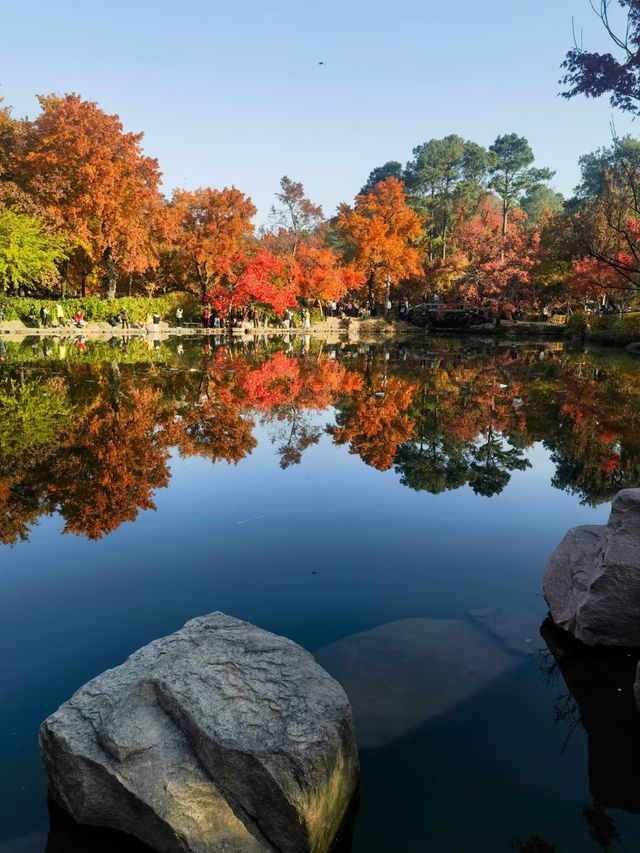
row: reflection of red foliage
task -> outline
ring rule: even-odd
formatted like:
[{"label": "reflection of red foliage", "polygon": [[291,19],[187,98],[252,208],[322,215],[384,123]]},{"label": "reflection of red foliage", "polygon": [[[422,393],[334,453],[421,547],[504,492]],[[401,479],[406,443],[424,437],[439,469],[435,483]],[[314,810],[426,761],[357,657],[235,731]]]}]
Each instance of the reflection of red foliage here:
[{"label": "reflection of red foliage", "polygon": [[248,402],[262,410],[284,405],[297,405],[308,409],[323,410],[333,403],[338,395],[353,392],[361,383],[361,379],[358,375],[351,373],[335,361],[314,361],[289,357],[281,352],[275,354],[270,360],[246,375],[243,382],[243,387]]},{"label": "reflection of red foliage", "polygon": [[299,392],[299,369],[297,359],[288,357],[283,353],[276,353],[272,358],[256,369],[247,374],[243,382],[243,389],[248,401],[260,409],[267,409],[273,406],[292,402]]},{"label": "reflection of red foliage", "polygon": [[253,451],[257,442],[253,435],[254,421],[248,416],[242,389],[242,380],[249,367],[243,358],[232,360],[225,349],[219,349],[204,372],[202,385],[195,401],[186,408],[175,414],[165,425],[166,443],[177,445],[183,457],[198,456],[210,459],[214,463],[220,460],[236,463]]}]

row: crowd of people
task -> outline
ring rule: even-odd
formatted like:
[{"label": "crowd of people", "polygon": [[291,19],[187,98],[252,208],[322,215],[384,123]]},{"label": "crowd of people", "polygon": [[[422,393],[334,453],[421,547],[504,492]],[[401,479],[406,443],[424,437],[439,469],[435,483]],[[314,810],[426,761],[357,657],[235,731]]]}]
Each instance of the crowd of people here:
[{"label": "crowd of people", "polygon": [[[366,319],[390,316],[393,306],[389,298],[381,307],[372,300],[358,301],[348,297],[337,301],[327,301],[322,308],[323,318],[356,319]],[[222,328],[226,325],[234,327],[248,321],[256,328],[268,325],[270,314],[266,311],[255,308],[230,313],[225,322],[212,306],[205,305],[201,312],[201,320],[203,328],[212,329]],[[311,328],[311,311],[308,307],[302,306],[297,310],[288,309],[276,323],[286,328]],[[410,306],[407,298],[397,301],[397,318],[406,321]],[[183,309],[179,307],[176,311],[176,325],[181,326],[183,322]]]},{"label": "crowd of people", "polygon": [[[53,310],[53,315],[46,304],[42,304],[38,312],[34,303],[30,306],[28,314],[28,320],[30,325],[35,328],[46,328],[70,326],[76,326],[81,329],[85,324],[85,317],[83,311],[79,309],[73,317],[66,317],[62,304],[57,302]],[[0,311],[0,322],[4,321],[4,307]]]}]

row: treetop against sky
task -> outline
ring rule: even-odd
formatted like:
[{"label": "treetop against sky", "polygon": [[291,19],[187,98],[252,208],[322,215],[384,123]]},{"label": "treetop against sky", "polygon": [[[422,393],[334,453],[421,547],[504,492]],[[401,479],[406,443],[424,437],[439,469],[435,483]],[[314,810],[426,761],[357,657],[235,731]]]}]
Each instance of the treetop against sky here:
[{"label": "treetop against sky", "polygon": [[[0,59],[0,93],[19,115],[37,116],[35,93],[78,91],[110,113],[119,113],[126,130],[145,132],[144,151],[162,164],[166,194],[176,187],[239,186],[249,193],[258,210],[258,223],[266,220],[280,176],[291,173],[303,182],[308,194],[331,212],[341,200],[353,198],[376,163],[410,160],[412,148],[426,140],[454,133],[488,147],[498,135],[514,131],[528,138],[539,162],[555,170],[554,187],[568,195],[579,181],[578,155],[611,142],[611,110],[606,100],[559,99],[560,62],[572,44],[572,17],[577,39],[587,49],[602,49],[601,25],[584,0],[551,0],[506,4],[501,0],[461,0],[455,4],[428,0],[399,0],[393,4],[361,0],[304,4],[281,0],[266,5],[260,0],[188,0],[180,5],[159,0],[114,0],[107,8],[74,0],[27,0],[3,10],[4,45]],[[616,115],[617,133],[635,129],[628,118]]]}]

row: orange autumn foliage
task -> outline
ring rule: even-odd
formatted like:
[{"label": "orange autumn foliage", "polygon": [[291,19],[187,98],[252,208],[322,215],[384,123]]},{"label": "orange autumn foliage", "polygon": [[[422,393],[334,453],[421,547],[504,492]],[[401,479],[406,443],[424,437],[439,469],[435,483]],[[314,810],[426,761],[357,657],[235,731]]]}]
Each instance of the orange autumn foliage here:
[{"label": "orange autumn foliage", "polygon": [[153,494],[155,489],[166,487],[169,479],[168,452],[156,434],[156,409],[160,394],[150,388],[139,389],[131,387],[124,389],[116,408],[110,402],[90,409],[77,430],[74,442],[66,448],[52,474],[48,487],[51,498],[59,501],[59,512],[65,520],[65,531],[96,540],[113,531],[124,522],[135,520],[140,510],[155,509]]},{"label": "orange autumn foliage", "polygon": [[16,145],[11,168],[27,191],[37,202],[38,207],[52,228],[65,236],[71,247],[81,247],[93,264],[101,263],[107,251],[111,253],[118,268],[125,272],[141,272],[156,264],[159,243],[167,233],[166,205],[159,191],[161,174],[156,160],[144,155],[141,145],[143,135],[125,132],[118,116],[105,114],[95,103],[72,94],[64,96],[52,95],[38,98],[43,111],[33,123],[25,123],[20,144]]},{"label": "orange autumn foliage", "polygon": [[203,295],[211,280],[217,278],[222,272],[222,264],[229,258],[237,254],[253,234],[254,227],[251,221],[256,212],[256,208],[248,197],[235,187],[220,189],[200,188],[193,191],[175,190],[171,203],[171,209],[176,229],[174,246],[187,273],[186,283],[196,283],[190,288]]},{"label": "orange autumn foliage", "polygon": [[383,389],[376,394],[369,388],[365,388],[354,395],[345,413],[337,414],[337,426],[331,429],[336,444],[348,444],[350,453],[358,454],[367,464],[383,472],[391,467],[399,445],[410,438],[413,433],[414,419],[407,413],[417,389],[417,384],[406,382],[392,377],[387,379]]},{"label": "orange autumn foliage", "polygon": [[338,301],[348,291],[361,287],[364,282],[364,275],[354,267],[342,265],[339,256],[331,249],[327,247],[316,247],[303,244],[298,247],[296,258],[296,276],[301,297],[311,303],[321,304],[328,301]]},{"label": "orange autumn foliage", "polygon": [[421,273],[419,250],[415,245],[422,235],[423,219],[408,205],[402,181],[391,177],[377,183],[372,190],[365,194],[357,196],[353,209],[346,204],[340,205],[337,223],[351,244],[354,264],[369,280],[377,290],[379,295],[387,277],[392,284]]},{"label": "orange autumn foliage", "polygon": [[[631,288],[627,275],[621,272],[620,268],[593,257],[584,257],[574,261],[570,273],[565,282],[567,294],[574,299],[581,299],[589,298],[602,299],[608,296],[612,298],[619,296],[624,297]],[[630,268],[634,262],[633,257],[627,252],[619,252],[616,256],[616,263],[621,267]]]}]

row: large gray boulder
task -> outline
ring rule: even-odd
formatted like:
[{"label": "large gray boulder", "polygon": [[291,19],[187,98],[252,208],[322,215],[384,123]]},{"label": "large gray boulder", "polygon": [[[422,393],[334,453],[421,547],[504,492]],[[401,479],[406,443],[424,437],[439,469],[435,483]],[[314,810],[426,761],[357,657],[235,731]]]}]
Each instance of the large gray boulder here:
[{"label": "large gray boulder", "polygon": [[588,645],[640,646],[640,489],[627,489],[619,492],[614,500],[607,525],[578,527],[570,530],[548,560],[544,573],[543,589],[553,622]]},{"label": "large gray boulder", "polygon": [[156,850],[202,853],[261,853],[267,851],[323,853],[329,849],[355,793],[359,772],[350,705],[342,688],[299,645],[220,612],[189,621],[180,631],[150,643],[121,664],[87,683],[41,725],[40,740],[52,797],[80,823],[118,828],[134,835]]}]

